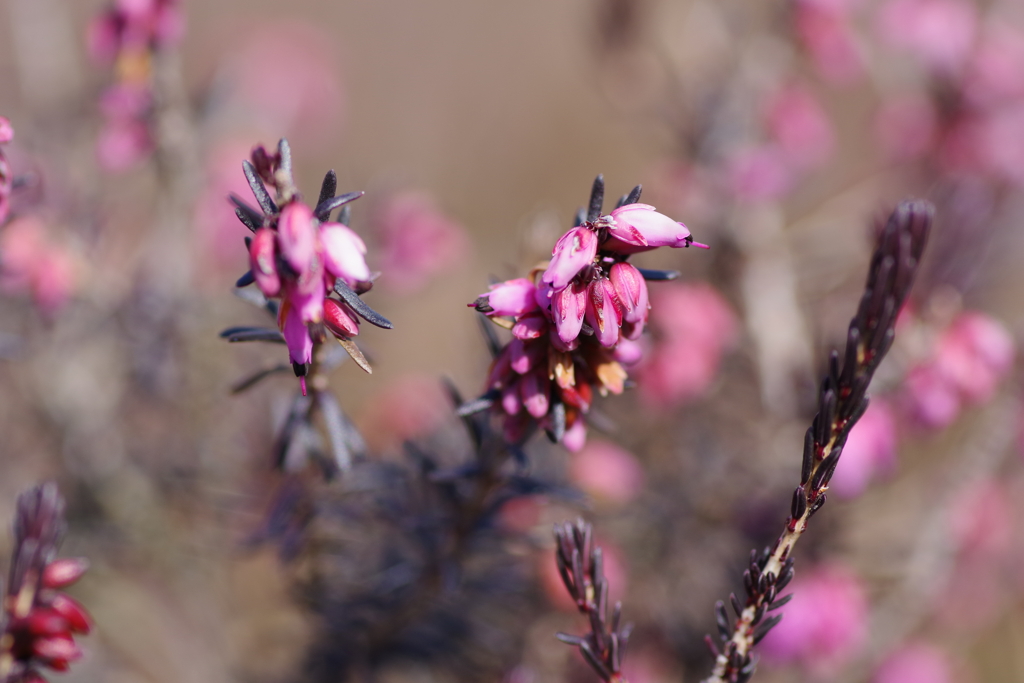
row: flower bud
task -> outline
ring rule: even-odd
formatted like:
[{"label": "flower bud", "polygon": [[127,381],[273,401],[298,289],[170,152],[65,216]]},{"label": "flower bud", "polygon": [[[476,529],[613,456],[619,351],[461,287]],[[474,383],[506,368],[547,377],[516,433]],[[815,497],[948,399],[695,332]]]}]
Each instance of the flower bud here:
[{"label": "flower bud", "polygon": [[486,298],[488,306],[493,310],[489,315],[518,317],[538,308],[535,293],[536,287],[531,281],[525,278],[519,278],[492,285],[488,293],[482,294],[480,298]]},{"label": "flower bud", "polygon": [[574,283],[552,295],[552,314],[558,336],[565,344],[569,344],[577,338],[581,329],[586,307],[587,293],[586,286],[581,283]]},{"label": "flower bud", "polygon": [[650,250],[660,246],[679,247],[687,247],[692,241],[690,231],[682,224],[656,211],[653,206],[642,204],[627,204],[612,211],[606,219],[609,224],[609,238],[602,248],[620,253],[633,253]]},{"label": "flower bud", "polygon": [[284,207],[281,213],[278,225],[278,233],[281,252],[285,260],[301,278],[310,268],[316,255],[317,245],[317,232],[312,211],[308,206],[299,202],[293,202]]},{"label": "flower bud", "polygon": [[354,287],[357,282],[369,281],[371,274],[365,261],[366,245],[357,233],[341,223],[326,223],[321,226],[319,234],[323,248],[324,264],[329,273],[344,280],[350,287]]},{"label": "flower bud", "polygon": [[621,323],[620,309],[617,304],[618,298],[613,285],[608,278],[599,278],[590,284],[586,305],[586,320],[593,329],[598,342],[605,348],[612,348],[619,341],[619,327]]},{"label": "flower bud", "polygon": [[550,406],[549,394],[550,390],[550,384],[544,372],[535,370],[524,376],[518,384],[523,405],[531,416],[538,419],[546,415]]},{"label": "flower bud", "polygon": [[345,305],[332,298],[325,298],[323,308],[323,322],[330,332],[340,339],[346,339],[359,335],[359,326],[357,318],[351,314]]},{"label": "flower bud", "polygon": [[275,297],[280,293],[281,282],[276,263],[276,238],[273,230],[262,226],[255,232],[250,248],[250,267],[258,287],[263,294],[268,297]]},{"label": "flower bud", "polygon": [[621,262],[613,265],[610,271],[609,276],[621,306],[623,321],[633,323],[646,321],[649,309],[647,285],[640,271],[629,263]]},{"label": "flower bud", "polygon": [[42,585],[47,588],[62,588],[75,582],[87,571],[89,564],[85,558],[64,558],[53,561],[46,566],[42,575]]},{"label": "flower bud", "polygon": [[554,248],[552,258],[547,269],[542,276],[542,281],[550,284],[556,292],[565,288],[576,275],[593,261],[597,251],[597,238],[594,232],[584,227],[576,227],[569,231],[559,239]]},{"label": "flower bud", "polygon": [[52,600],[50,604],[51,609],[65,619],[73,632],[87,634],[91,631],[92,621],[87,611],[78,602],[66,595],[59,593]]}]

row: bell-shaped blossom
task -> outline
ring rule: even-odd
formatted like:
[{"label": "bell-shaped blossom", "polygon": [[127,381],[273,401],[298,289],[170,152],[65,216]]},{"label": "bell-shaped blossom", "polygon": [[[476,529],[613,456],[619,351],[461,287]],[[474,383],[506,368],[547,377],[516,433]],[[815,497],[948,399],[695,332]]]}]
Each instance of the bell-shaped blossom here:
[{"label": "bell-shaped blossom", "polygon": [[581,270],[592,263],[597,252],[598,244],[597,237],[593,231],[588,228],[580,226],[572,229],[560,238],[554,247],[553,255],[548,267],[542,275],[542,282],[550,283],[555,292],[562,290],[572,281]]},{"label": "bell-shaped blossom", "polygon": [[253,236],[249,251],[250,255],[250,267],[258,287],[266,297],[275,297],[281,292],[281,280],[277,270],[276,257],[276,235],[270,228],[261,227]]},{"label": "bell-shaped blossom", "polygon": [[478,299],[487,299],[487,305],[494,311],[490,315],[518,317],[538,308],[538,304],[536,300],[536,287],[533,282],[525,278],[519,278],[492,285],[489,292],[481,295]]},{"label": "bell-shaped blossom", "polygon": [[541,337],[547,330],[549,326],[546,317],[538,312],[534,312],[519,317],[513,325],[512,330],[513,336],[521,340],[535,339]]},{"label": "bell-shaped blossom", "polygon": [[571,426],[567,428],[562,440],[562,443],[568,451],[575,453],[578,452],[585,446],[587,434],[585,425],[582,416],[578,416]]},{"label": "bell-shaped blossom", "polygon": [[330,274],[343,280],[351,287],[360,282],[369,281],[371,276],[369,269],[365,261],[366,247],[362,239],[351,229],[340,223],[325,223],[320,227],[319,236],[323,251],[325,267]]},{"label": "bell-shaped blossom", "polygon": [[819,72],[826,79],[837,84],[848,84],[858,79],[864,72],[865,55],[846,7],[804,0],[795,4],[794,24],[796,32]]},{"label": "bell-shaped blossom", "polygon": [[615,346],[619,339],[619,329],[621,322],[621,314],[617,294],[614,287],[608,278],[599,278],[591,283],[587,290],[585,319],[594,331],[596,337],[601,346],[608,348]]},{"label": "bell-shaped blossom", "polygon": [[0,144],[8,144],[14,139],[14,131],[10,121],[6,117],[0,116]]},{"label": "bell-shaped blossom", "polygon": [[879,11],[877,26],[879,33],[894,46],[905,49],[915,54],[929,67],[940,72],[954,72],[962,66],[970,55],[974,42],[977,23],[977,11],[972,4],[963,0],[890,0]]},{"label": "bell-shaped blossom", "polygon": [[300,202],[294,202],[289,204],[282,209],[278,224],[278,236],[281,255],[298,276],[304,275],[311,267],[316,256],[318,238],[314,215],[310,208]]},{"label": "bell-shaped blossom", "polygon": [[602,247],[620,253],[634,253],[664,246],[680,248],[689,246],[692,242],[691,234],[686,226],[659,212],[651,205],[635,203],[624,205],[612,211],[606,219],[609,224],[609,239]]},{"label": "bell-shaped blossom", "polygon": [[555,293],[552,298],[551,311],[558,338],[564,343],[568,344],[574,341],[580,333],[587,306],[587,286],[577,282]]},{"label": "bell-shaped blossom", "polygon": [[622,308],[622,321],[632,323],[642,323],[647,320],[649,309],[649,299],[646,281],[638,269],[627,262],[619,262],[612,266],[609,273],[609,278],[614,288],[618,301]]},{"label": "bell-shaped blossom", "polygon": [[529,414],[535,418],[540,419],[546,415],[550,406],[550,383],[547,378],[546,368],[538,368],[523,376],[519,382],[520,394],[523,405]]},{"label": "bell-shaped blossom", "polygon": [[835,136],[831,122],[821,104],[807,88],[797,85],[790,85],[781,89],[771,97],[767,105],[765,114],[767,126],[772,136],[792,166],[799,169],[810,169],[821,165],[829,159],[835,148]]},{"label": "bell-shaped blossom", "polygon": [[291,302],[284,302],[281,307],[280,312],[281,318],[280,325],[289,353],[290,362],[297,365],[304,366],[312,361],[313,343],[306,324],[303,320],[300,308],[289,304]]}]

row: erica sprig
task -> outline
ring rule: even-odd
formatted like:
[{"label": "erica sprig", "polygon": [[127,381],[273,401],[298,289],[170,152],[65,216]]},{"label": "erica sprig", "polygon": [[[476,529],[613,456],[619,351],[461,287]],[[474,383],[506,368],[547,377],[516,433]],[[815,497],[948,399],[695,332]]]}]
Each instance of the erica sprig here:
[{"label": "erica sprig", "polygon": [[640,185],[622,199],[611,213],[603,216],[604,181],[601,175],[594,182],[588,209],[578,214],[574,226],[557,241],[550,261],[534,269],[528,278],[520,278],[495,285],[470,305],[511,331],[514,339],[497,353],[488,380],[485,402],[475,402],[476,408],[491,405],[505,417],[505,437],[511,444],[523,441],[537,424],[545,428],[552,439],[575,451],[585,442],[585,427],[582,415],[589,411],[595,388],[601,395],[622,393],[627,375],[623,366],[638,362],[641,348],[634,342],[642,333],[648,317],[649,307],[646,279],[673,279],[678,273],[640,270],[627,262],[629,255],[663,246],[678,247],[698,246],[686,226],[656,211],[652,206],[639,203]]},{"label": "erica sprig", "polygon": [[[335,196],[337,181],[333,170],[326,173],[315,209],[304,204],[294,185],[290,149],[286,140],[281,139],[276,153],[270,154],[261,146],[254,148],[251,160],[243,161],[243,170],[259,206],[259,211],[232,194],[238,218],[255,234],[247,242],[251,268],[237,283],[239,287],[255,283],[266,298],[281,300],[277,310],[278,324],[289,352],[289,359],[305,394],[307,368],[312,361],[314,345],[323,342],[328,330],[362,366],[368,370],[362,355],[351,341],[359,332],[359,316],[380,327],[390,328],[392,324],[368,307],[358,296],[372,287],[371,274],[365,260],[366,247],[361,238],[346,225],[347,211],[343,208],[336,223],[329,220],[331,212],[362,196],[362,191]],[[276,197],[271,197],[267,186],[274,188]],[[233,331],[243,335],[246,329],[238,328]]]},{"label": "erica sprig", "polygon": [[88,564],[84,558],[55,558],[66,524],[64,518],[64,501],[55,484],[49,483],[28,490],[19,496],[14,527],[15,536],[9,582],[4,596],[0,645],[0,683],[45,683],[38,669],[44,667],[65,672],[71,663],[83,655],[74,640],[74,634],[87,634],[91,629],[92,619],[81,605],[59,590],[77,581],[86,571]]},{"label": "erica sprig", "polygon": [[708,635],[706,641],[716,661],[711,675],[702,683],[745,683],[755,674],[756,662],[751,649],[782,619],[782,615],[767,615],[791,599],[781,594],[794,575],[792,549],[807,528],[809,519],[824,505],[830,482],[838,464],[851,429],[864,414],[868,406],[867,389],[874,374],[895,339],[896,319],[910,292],[932,224],[934,209],[928,202],[909,200],[900,203],[879,232],[860,305],[848,328],[845,354],[832,351],[826,376],[819,391],[818,412],[805,435],[799,486],[795,489],[785,527],[773,546],[760,553],[752,550],[749,567],[743,574],[746,601],[730,595],[730,602],[737,619],[731,620],[723,600],[716,604],[716,619],[722,644],[720,649]]}]

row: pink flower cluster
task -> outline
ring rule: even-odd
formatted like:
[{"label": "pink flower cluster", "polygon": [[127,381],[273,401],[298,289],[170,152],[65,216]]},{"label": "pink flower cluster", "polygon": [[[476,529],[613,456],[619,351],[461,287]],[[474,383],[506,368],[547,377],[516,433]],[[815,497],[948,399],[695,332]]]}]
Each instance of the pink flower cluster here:
[{"label": "pink flower cluster", "polygon": [[118,0],[89,24],[88,45],[91,56],[98,64],[114,67],[116,81],[101,94],[100,108],[105,120],[97,145],[97,155],[102,166],[111,171],[125,170],[148,157],[154,145],[150,128],[152,104],[152,61],[154,53],[177,42],[183,33],[183,21],[179,0]]},{"label": "pink flower cluster", "polygon": [[[250,272],[243,280],[251,279],[268,299],[280,299],[278,322],[288,348],[290,360],[305,394],[306,367],[312,360],[314,344],[324,341],[326,329],[341,341],[348,341],[359,333],[359,322],[353,306],[359,301],[356,292],[367,291],[371,285],[371,274],[365,260],[366,248],[361,238],[343,223],[328,221],[331,210],[361,196],[358,192],[334,198],[335,181],[333,172],[328,174],[316,211],[303,203],[291,184],[290,153],[283,140],[277,154],[270,155],[263,147],[254,148],[251,161],[244,164],[247,176],[262,210],[262,214],[234,197],[240,218],[255,232],[249,244]],[[276,203],[267,192],[266,185],[278,191]]]},{"label": "pink flower cluster", "polygon": [[878,398],[872,398],[868,408],[849,433],[841,458],[829,486],[830,493],[835,493],[842,498],[853,498],[864,492],[871,481],[877,477],[890,472],[895,468],[898,443],[895,412],[886,400]]},{"label": "pink flower cluster", "polygon": [[494,404],[505,417],[505,439],[519,444],[537,424],[572,451],[581,449],[585,441],[584,415],[589,410],[595,389],[602,394],[623,392],[626,373],[622,366],[639,361],[640,349],[636,342],[648,319],[648,290],[643,274],[625,260],[632,254],[662,246],[687,247],[694,243],[687,228],[646,204],[628,203],[605,215],[582,222],[557,240],[550,263],[532,276],[496,284],[471,305],[492,318],[511,318],[512,341],[496,356],[486,386],[496,399]]},{"label": "pink flower cluster", "polygon": [[1015,358],[1015,343],[1009,331],[997,320],[980,312],[971,311],[962,313],[939,336],[929,358],[911,369],[906,376],[903,398],[906,409],[917,421],[927,427],[942,428],[952,423],[958,416],[963,406],[987,402],[993,396],[998,384],[1012,366]]}]

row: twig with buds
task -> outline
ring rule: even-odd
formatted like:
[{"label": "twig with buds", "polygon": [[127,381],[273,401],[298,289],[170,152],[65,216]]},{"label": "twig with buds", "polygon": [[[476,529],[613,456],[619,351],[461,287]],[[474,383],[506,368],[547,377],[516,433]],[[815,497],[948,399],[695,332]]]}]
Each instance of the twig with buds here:
[{"label": "twig with buds", "polygon": [[828,372],[819,391],[818,413],[805,436],[800,484],[794,492],[790,514],[783,532],[774,545],[760,553],[752,550],[750,566],[743,574],[746,598],[743,604],[734,594],[729,597],[737,618],[733,623],[722,600],[716,606],[718,629],[724,644],[720,651],[710,636],[705,639],[716,660],[712,675],[703,683],[743,683],[753,676],[757,664],[751,650],[781,619],[781,615],[767,616],[767,612],[782,606],[790,599],[779,595],[793,577],[792,549],[806,529],[809,520],[824,504],[829,482],[836,468],[850,430],[867,408],[866,390],[875,371],[894,341],[896,318],[909,293],[930,229],[934,208],[925,201],[903,201],[894,211],[878,237],[864,293],[856,315],[850,323],[842,369],[837,351],[831,353]]},{"label": "twig with buds", "polygon": [[577,647],[588,663],[604,681],[611,683],[628,683],[621,673],[623,651],[633,628],[631,622],[620,627],[622,602],[616,602],[609,622],[608,615],[609,585],[603,573],[602,549],[593,545],[591,525],[580,519],[574,525],[567,523],[555,527],[556,549],[556,560],[562,580],[581,613],[588,617],[591,631],[582,637],[558,632],[558,640]]},{"label": "twig with buds", "polygon": [[45,679],[36,671],[40,666],[66,672],[71,662],[81,657],[82,653],[74,641],[73,634],[85,634],[91,630],[91,619],[82,606],[59,590],[77,581],[89,566],[84,558],[54,559],[66,526],[64,516],[64,501],[54,483],[46,483],[19,495],[14,529],[15,540],[8,586],[4,595],[2,621],[0,627],[0,683],[44,683]]}]

